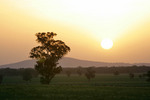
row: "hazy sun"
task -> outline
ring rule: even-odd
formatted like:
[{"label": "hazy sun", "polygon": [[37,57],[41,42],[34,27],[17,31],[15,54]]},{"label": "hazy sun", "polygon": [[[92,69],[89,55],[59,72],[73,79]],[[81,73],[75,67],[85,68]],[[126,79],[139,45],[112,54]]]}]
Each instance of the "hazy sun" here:
[{"label": "hazy sun", "polygon": [[107,49],[111,49],[113,45],[113,41],[110,39],[103,39],[101,43],[102,48]]}]

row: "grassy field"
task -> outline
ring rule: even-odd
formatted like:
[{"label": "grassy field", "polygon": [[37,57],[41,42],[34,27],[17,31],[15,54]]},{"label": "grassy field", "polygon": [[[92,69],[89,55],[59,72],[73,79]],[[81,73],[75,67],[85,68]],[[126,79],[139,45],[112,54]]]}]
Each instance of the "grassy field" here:
[{"label": "grassy field", "polygon": [[5,77],[1,86],[0,84],[0,100],[150,100],[150,83],[146,82],[145,78],[141,79],[137,77],[133,78],[135,79],[130,79],[128,75],[122,75],[116,76],[107,74],[99,75],[95,75],[97,76],[89,82],[84,76],[79,77],[78,75],[73,75],[69,78],[65,75],[57,75],[52,81],[50,85],[41,85],[39,82],[39,78],[36,78],[32,79],[31,83],[26,83],[28,82],[23,81],[21,77]]}]

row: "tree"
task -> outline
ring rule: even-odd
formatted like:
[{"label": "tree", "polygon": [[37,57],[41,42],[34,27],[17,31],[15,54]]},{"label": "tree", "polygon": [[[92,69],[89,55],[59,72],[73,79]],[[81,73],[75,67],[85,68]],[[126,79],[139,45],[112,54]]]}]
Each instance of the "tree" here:
[{"label": "tree", "polygon": [[2,83],[3,79],[3,75],[1,73],[0,75],[0,85]]},{"label": "tree", "polygon": [[67,46],[63,41],[59,40],[54,40],[56,39],[52,38],[58,34],[52,32],[48,32],[46,33],[38,33],[36,34],[37,38],[36,42],[40,43],[40,45],[36,47],[33,48],[30,53],[30,58],[33,58],[37,60],[35,67],[35,68],[41,76],[41,83],[44,84],[49,84],[52,79],[53,77],[54,79],[54,76],[62,71],[62,67],[60,66],[56,66],[59,64],[58,61],[59,60],[66,54],[70,51],[70,47]]},{"label": "tree", "polygon": [[88,69],[87,67],[87,73],[86,71],[85,75],[89,81],[93,78],[95,78],[95,70],[94,72],[93,67],[89,67]]},{"label": "tree", "polygon": [[66,74],[69,78],[71,75],[71,71],[67,70],[69,71],[66,71]]},{"label": "tree", "polygon": [[22,72],[22,76],[23,80],[27,81],[31,81],[32,77],[32,73],[30,69],[24,69],[23,74]]},{"label": "tree", "polygon": [[77,69],[77,73],[80,77],[82,74],[82,67],[80,65]]},{"label": "tree", "polygon": [[133,74],[135,73],[129,73],[129,77],[132,79],[133,79],[135,75]]},{"label": "tree", "polygon": [[148,71],[146,75],[148,77],[147,80],[149,83],[150,81],[150,71]]},{"label": "tree", "polygon": [[117,71],[115,71],[114,74],[116,76],[118,76],[120,73]]},{"label": "tree", "polygon": [[141,73],[140,75],[137,76],[140,78],[142,78],[143,77]]}]

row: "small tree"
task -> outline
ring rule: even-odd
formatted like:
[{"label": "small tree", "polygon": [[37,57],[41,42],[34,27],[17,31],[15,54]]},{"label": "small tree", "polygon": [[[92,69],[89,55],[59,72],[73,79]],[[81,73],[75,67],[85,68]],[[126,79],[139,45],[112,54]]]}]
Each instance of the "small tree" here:
[{"label": "small tree", "polygon": [[60,66],[56,66],[59,64],[58,61],[60,59],[66,54],[70,51],[70,49],[63,41],[59,40],[54,40],[54,38],[52,38],[58,34],[52,32],[48,32],[46,33],[38,33],[36,34],[37,38],[37,40],[36,41],[41,44],[40,45],[36,47],[33,48],[30,53],[30,57],[33,58],[37,59],[37,61],[35,67],[35,68],[41,76],[41,83],[44,84],[49,84],[52,79],[53,77],[54,79],[54,76],[62,71],[62,67]]},{"label": "small tree", "polygon": [[80,77],[82,74],[82,67],[80,65],[77,69],[77,73]]},{"label": "small tree", "polygon": [[117,71],[115,71],[114,74],[116,76],[118,76],[120,73]]},{"label": "small tree", "polygon": [[89,81],[93,78],[95,78],[95,70],[94,72],[93,67],[89,67],[88,69],[87,67],[87,72],[85,74],[86,77]]},{"label": "small tree", "polygon": [[31,81],[32,77],[32,73],[30,69],[24,69],[23,74],[22,72],[22,77],[24,81]]},{"label": "small tree", "polygon": [[71,75],[71,71],[66,71],[66,74],[69,78]]},{"label": "small tree", "polygon": [[147,73],[145,73],[143,74],[142,75],[143,78],[147,77]]},{"label": "small tree", "polygon": [[148,82],[150,82],[150,71],[148,71],[146,75],[147,75],[148,78],[147,79]]},{"label": "small tree", "polygon": [[141,73],[140,75],[137,76],[140,78],[142,78],[143,77]]},{"label": "small tree", "polygon": [[129,73],[129,77],[132,79],[133,79],[135,75],[133,74],[135,73]]},{"label": "small tree", "polygon": [[0,75],[0,85],[2,83],[3,79],[3,75],[1,73]]}]

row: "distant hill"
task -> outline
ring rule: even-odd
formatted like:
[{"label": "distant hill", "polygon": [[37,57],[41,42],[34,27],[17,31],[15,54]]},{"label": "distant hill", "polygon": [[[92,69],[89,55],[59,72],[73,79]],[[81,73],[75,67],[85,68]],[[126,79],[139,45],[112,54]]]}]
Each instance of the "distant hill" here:
[{"label": "distant hill", "polygon": [[[88,67],[93,66],[98,67],[102,67],[109,66],[107,67],[114,66],[118,66],[116,67],[121,66],[126,66],[139,65],[143,65],[150,66],[150,63],[137,63],[133,64],[127,63],[115,63],[99,62],[93,61],[81,60],[73,58],[67,57],[63,57],[65,58],[62,58],[59,62],[60,65],[65,68],[65,67],[69,68],[70,67],[79,67],[77,66]],[[0,66],[0,68],[9,68],[7,67],[12,68],[34,68],[34,66],[36,63],[36,61],[34,60],[27,60],[23,61],[15,63],[3,65]]]}]

